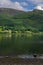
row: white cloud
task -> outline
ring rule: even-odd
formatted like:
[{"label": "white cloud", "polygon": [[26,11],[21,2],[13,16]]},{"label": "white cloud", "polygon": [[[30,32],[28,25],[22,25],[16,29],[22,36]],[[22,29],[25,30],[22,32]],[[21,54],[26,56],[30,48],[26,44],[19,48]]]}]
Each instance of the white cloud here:
[{"label": "white cloud", "polygon": [[19,2],[13,2],[10,0],[0,0],[0,7],[9,8],[11,8],[19,10],[24,10],[24,9]]},{"label": "white cloud", "polygon": [[35,7],[35,9],[42,10],[43,10],[43,6],[39,5]]},{"label": "white cloud", "polygon": [[24,6],[28,6],[28,3],[24,2],[21,2],[21,5]]},{"label": "white cloud", "polygon": [[24,9],[20,4],[19,2],[14,2],[11,7],[18,10],[24,10]]}]

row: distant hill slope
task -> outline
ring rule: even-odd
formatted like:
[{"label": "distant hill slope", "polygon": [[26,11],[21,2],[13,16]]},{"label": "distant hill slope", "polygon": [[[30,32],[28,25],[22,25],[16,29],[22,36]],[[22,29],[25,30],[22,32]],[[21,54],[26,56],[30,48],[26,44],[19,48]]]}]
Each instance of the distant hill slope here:
[{"label": "distant hill slope", "polygon": [[19,14],[25,12],[23,11],[17,10],[9,8],[0,8],[0,14],[5,14],[14,15]]},{"label": "distant hill slope", "polygon": [[39,10],[32,10],[34,11],[30,11],[23,14],[19,14],[13,17],[15,19],[24,19],[24,21],[23,21],[25,26],[29,29],[29,28],[33,28],[34,30],[34,28],[40,30],[38,31],[43,31],[43,11]]},{"label": "distant hill slope", "polygon": [[17,10],[6,8],[0,8],[0,25],[3,26],[10,26],[11,28],[11,26],[15,28],[13,29],[19,30],[23,30],[36,31],[43,31],[43,11],[39,10],[35,10],[27,12]]}]

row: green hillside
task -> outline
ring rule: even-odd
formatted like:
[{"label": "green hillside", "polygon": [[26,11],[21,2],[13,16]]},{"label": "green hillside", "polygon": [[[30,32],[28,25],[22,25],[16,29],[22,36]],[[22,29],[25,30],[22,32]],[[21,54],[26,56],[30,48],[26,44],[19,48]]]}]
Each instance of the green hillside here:
[{"label": "green hillside", "polygon": [[33,10],[33,11],[22,14],[19,14],[13,17],[14,19],[18,19],[19,18],[21,20],[25,20],[23,22],[24,26],[27,26],[25,27],[29,29],[30,27],[38,29],[39,31],[43,31],[43,11],[39,10]]},{"label": "green hillside", "polygon": [[[27,31],[25,30],[36,32],[41,31],[42,33],[43,29],[43,11],[39,10],[32,10],[34,11],[26,12],[22,12],[15,15],[11,15],[8,13],[4,13],[4,10],[2,15],[1,13],[0,16],[0,26],[4,26],[5,28],[5,29],[18,30],[22,30],[20,31],[24,30]],[[15,13],[14,11],[13,13]],[[6,27],[7,27],[7,28],[6,29]]]}]

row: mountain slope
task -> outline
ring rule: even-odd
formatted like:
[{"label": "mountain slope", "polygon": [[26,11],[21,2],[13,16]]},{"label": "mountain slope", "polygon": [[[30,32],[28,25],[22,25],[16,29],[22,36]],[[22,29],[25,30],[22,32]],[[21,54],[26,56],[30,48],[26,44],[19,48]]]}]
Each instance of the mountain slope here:
[{"label": "mountain slope", "polygon": [[39,31],[43,31],[43,11],[39,10],[34,10],[29,12],[25,12],[11,9],[0,8],[0,26],[8,26],[8,29],[10,26],[10,30],[12,26],[14,30],[23,30],[36,31],[34,32]]},{"label": "mountain slope", "polygon": [[13,19],[23,19],[24,21],[23,22],[26,27],[28,27],[28,29],[31,28],[35,28],[39,30],[39,31],[43,31],[43,11],[39,10],[32,10],[34,11],[23,13],[25,14],[19,14],[13,17]]},{"label": "mountain slope", "polygon": [[17,10],[9,8],[0,8],[0,14],[4,14],[15,15],[17,14],[24,13],[24,11]]}]

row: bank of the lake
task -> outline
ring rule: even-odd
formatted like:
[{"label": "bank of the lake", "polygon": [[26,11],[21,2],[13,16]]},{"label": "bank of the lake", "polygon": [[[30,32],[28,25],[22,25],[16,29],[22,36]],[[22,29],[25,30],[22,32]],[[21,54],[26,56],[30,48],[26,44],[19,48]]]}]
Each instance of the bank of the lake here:
[{"label": "bank of the lake", "polygon": [[0,65],[43,65],[43,59],[35,59],[37,58],[31,59],[27,59],[15,58],[4,58],[0,59]]}]

